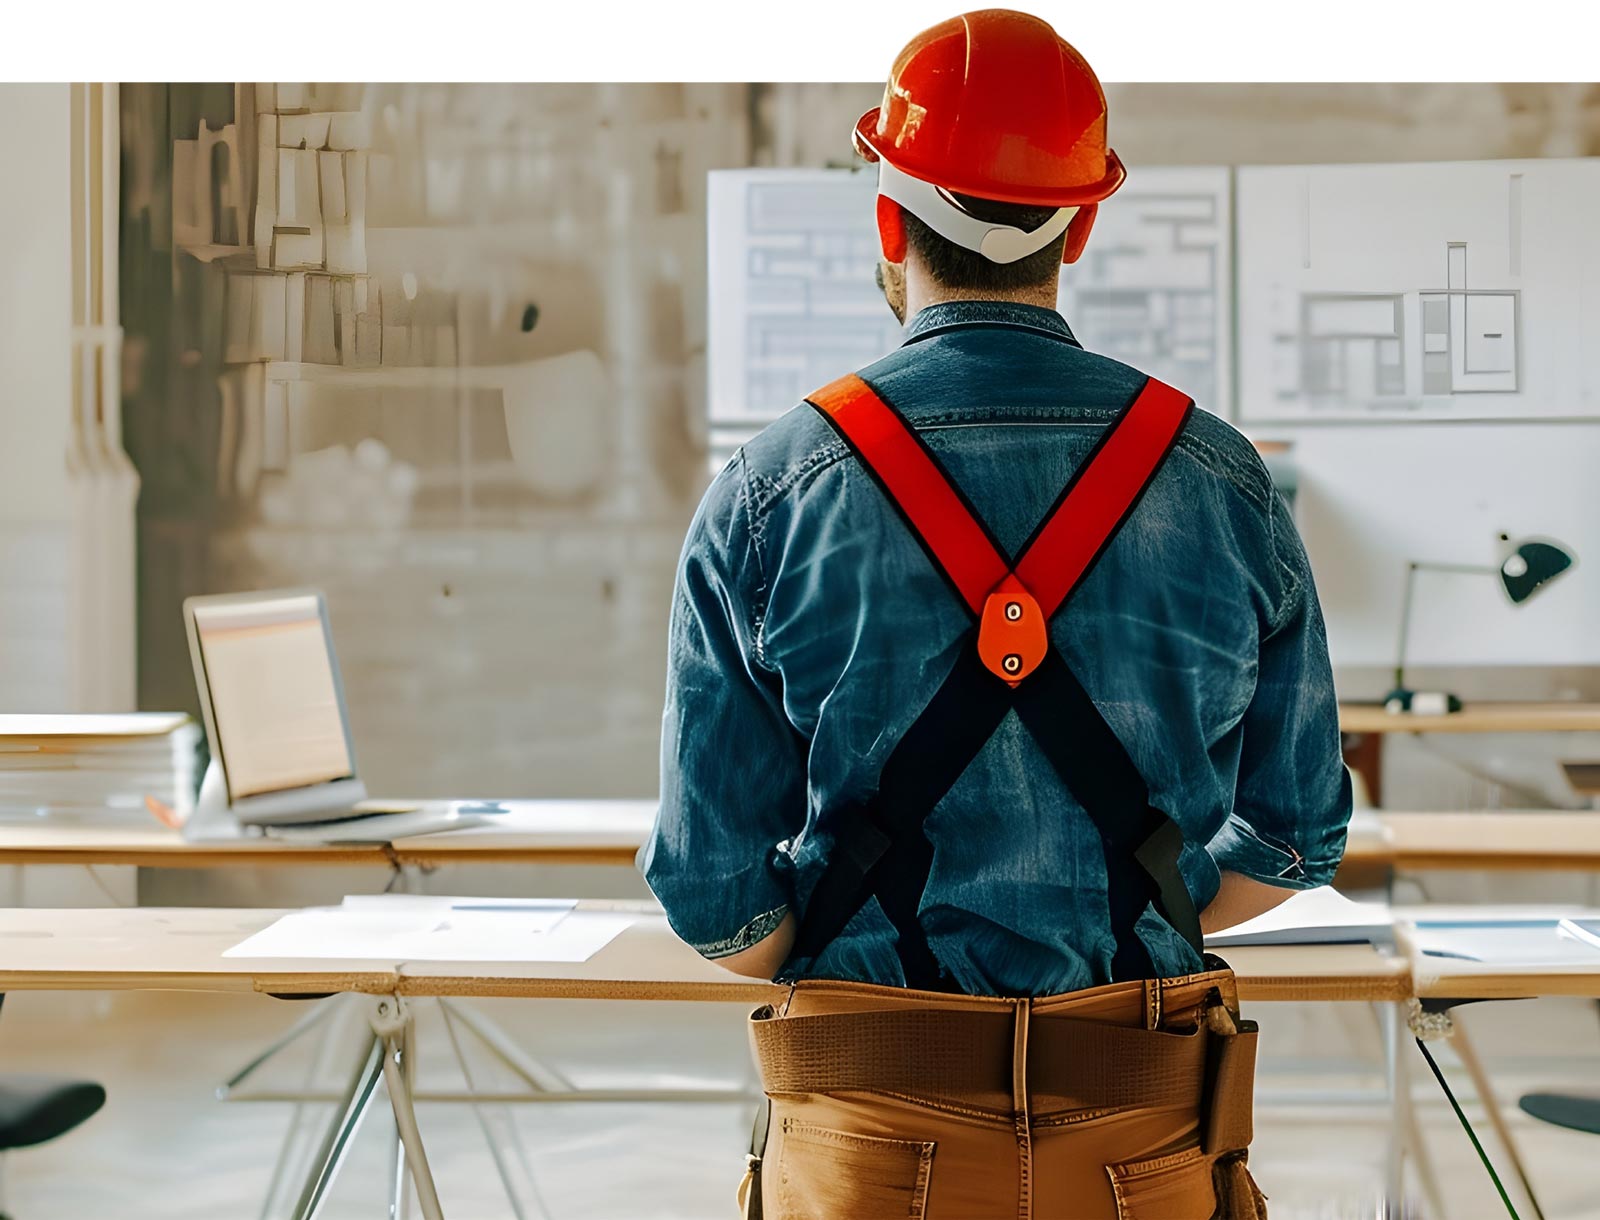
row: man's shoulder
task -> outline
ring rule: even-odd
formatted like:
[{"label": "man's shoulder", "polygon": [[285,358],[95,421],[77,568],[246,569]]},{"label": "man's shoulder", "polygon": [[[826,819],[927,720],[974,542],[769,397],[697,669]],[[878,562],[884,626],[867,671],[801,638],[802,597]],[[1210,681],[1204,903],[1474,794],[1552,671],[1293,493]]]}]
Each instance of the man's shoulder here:
[{"label": "man's shoulder", "polygon": [[[899,348],[854,374],[916,424],[941,418],[946,413],[968,413],[994,402],[1018,403],[1031,414],[1058,414],[1063,418],[1109,422],[1137,396],[1150,375],[1131,364],[1069,344],[1044,339],[1033,360],[1018,365],[982,367],[933,341]],[[758,509],[849,454],[845,444],[811,404],[802,400],[745,444],[734,460]],[[1272,489],[1270,477],[1253,443],[1199,397],[1179,439],[1178,450],[1264,508]],[[1014,412],[1001,408],[996,420]],[[1183,384],[1173,387],[1192,394]]]}]

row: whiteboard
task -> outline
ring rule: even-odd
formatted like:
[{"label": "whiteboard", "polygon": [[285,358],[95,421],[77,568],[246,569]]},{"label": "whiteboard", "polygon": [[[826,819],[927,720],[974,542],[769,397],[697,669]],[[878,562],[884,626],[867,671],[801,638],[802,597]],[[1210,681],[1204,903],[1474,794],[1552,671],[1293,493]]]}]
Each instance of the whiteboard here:
[{"label": "whiteboard", "polygon": [[1580,418],[1600,416],[1600,302],[1595,296],[1600,260],[1600,159],[1240,168],[1238,178],[1239,419],[1313,422]]}]

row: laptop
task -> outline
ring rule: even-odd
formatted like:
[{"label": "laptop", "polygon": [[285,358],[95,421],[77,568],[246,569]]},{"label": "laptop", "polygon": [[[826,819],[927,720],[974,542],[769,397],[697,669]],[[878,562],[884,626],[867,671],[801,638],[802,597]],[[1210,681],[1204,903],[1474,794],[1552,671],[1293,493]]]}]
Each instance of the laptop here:
[{"label": "laptop", "polygon": [[202,792],[202,802],[221,801],[239,825],[263,827],[278,836],[324,841],[377,841],[480,824],[504,808],[495,802],[402,802],[370,800],[357,771],[345,703],[324,597],[316,590],[302,589],[187,598],[183,606],[199,698],[214,766],[220,772],[221,793]]}]

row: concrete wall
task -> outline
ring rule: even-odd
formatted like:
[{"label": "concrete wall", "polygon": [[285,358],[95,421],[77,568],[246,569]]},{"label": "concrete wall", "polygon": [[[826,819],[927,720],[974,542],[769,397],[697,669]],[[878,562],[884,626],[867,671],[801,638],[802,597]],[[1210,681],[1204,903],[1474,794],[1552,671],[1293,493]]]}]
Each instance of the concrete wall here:
[{"label": "concrete wall", "polygon": [[71,507],[65,462],[72,393],[70,87],[65,84],[0,84],[0,279],[0,642],[0,711],[68,708],[71,670],[67,653]]}]

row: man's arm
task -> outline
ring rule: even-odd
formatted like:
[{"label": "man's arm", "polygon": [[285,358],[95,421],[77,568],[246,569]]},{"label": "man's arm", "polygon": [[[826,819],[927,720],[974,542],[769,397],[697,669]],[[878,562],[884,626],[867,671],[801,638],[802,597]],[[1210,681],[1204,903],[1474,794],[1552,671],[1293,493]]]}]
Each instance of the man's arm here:
[{"label": "man's arm", "polygon": [[1271,555],[1279,570],[1280,592],[1273,616],[1264,629],[1259,654],[1256,688],[1242,721],[1239,771],[1233,813],[1208,848],[1224,876],[1218,896],[1202,915],[1203,928],[1218,929],[1272,908],[1267,889],[1287,897],[1290,891],[1329,884],[1342,856],[1351,808],[1351,785],[1341,756],[1337,706],[1323,620],[1304,547],[1281,497],[1273,494],[1270,507]]},{"label": "man's arm", "polygon": [[801,832],[807,812],[805,742],[784,713],[780,678],[756,660],[757,591],[766,586],[752,532],[749,493],[741,454],[714,480],[692,522],[679,565],[671,616],[661,762],[661,803],[652,835],[639,854],[639,866],[675,932],[704,956],[738,972],[773,978],[793,941],[789,876],[782,870],[777,845]]},{"label": "man's arm", "polygon": [[1217,895],[1200,914],[1201,933],[1208,934],[1234,927],[1269,911],[1288,899],[1295,890],[1266,884],[1236,872],[1223,871]]}]

